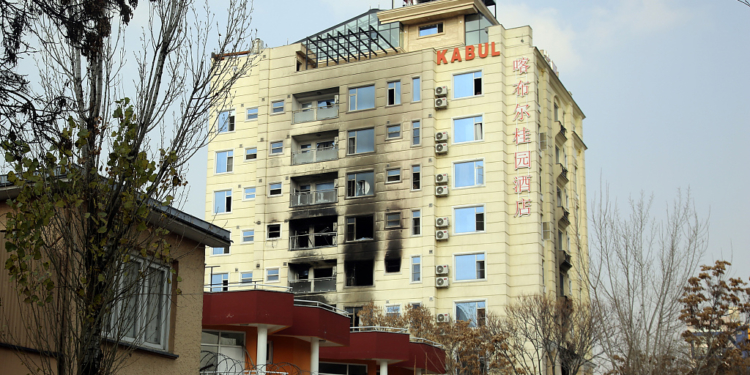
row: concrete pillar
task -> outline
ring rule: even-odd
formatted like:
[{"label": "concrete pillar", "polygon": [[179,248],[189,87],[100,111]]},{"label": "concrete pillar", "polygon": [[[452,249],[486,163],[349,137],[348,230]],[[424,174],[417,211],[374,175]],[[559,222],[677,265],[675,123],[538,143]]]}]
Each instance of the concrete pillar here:
[{"label": "concrete pillar", "polygon": [[258,326],[257,347],[256,365],[257,367],[257,375],[261,375],[265,373],[265,369],[267,354],[267,343],[268,327],[264,326]]},{"label": "concrete pillar", "polygon": [[311,352],[310,367],[310,371],[312,375],[317,375],[319,371],[319,348],[320,340],[316,337],[311,337]]},{"label": "concrete pillar", "polygon": [[379,361],[380,369],[380,375],[388,375],[388,362],[386,361]]}]

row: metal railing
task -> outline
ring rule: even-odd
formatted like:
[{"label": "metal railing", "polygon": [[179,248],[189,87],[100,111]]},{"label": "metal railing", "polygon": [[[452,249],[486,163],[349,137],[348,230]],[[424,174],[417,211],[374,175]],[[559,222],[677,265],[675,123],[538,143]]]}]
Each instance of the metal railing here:
[{"label": "metal railing", "polygon": [[294,305],[297,306],[314,307],[321,308],[325,310],[333,312],[346,317],[350,317],[350,313],[344,310],[339,309],[332,305],[331,305],[317,301],[306,300],[300,299],[294,299]]},{"label": "metal railing", "polygon": [[209,293],[226,292],[237,291],[260,290],[266,290],[286,292],[290,292],[291,288],[286,286],[262,284],[258,281],[252,281],[248,282],[242,282],[222,284],[204,284],[204,293]]},{"label": "metal railing", "polygon": [[319,107],[301,109],[293,112],[293,124],[330,119],[339,117],[339,105],[337,104],[330,105]]},{"label": "metal railing", "polygon": [[317,278],[305,280],[301,280],[290,282],[290,286],[293,293],[304,293],[321,292],[336,291],[336,277],[334,276],[330,277]]},{"label": "metal railing", "polygon": [[378,326],[361,326],[357,327],[351,327],[349,332],[382,332],[397,333],[408,334],[408,330],[405,328],[390,327]]},{"label": "metal railing", "polygon": [[443,348],[443,345],[434,341],[423,338],[417,337],[410,337],[410,342],[418,343],[422,343],[434,346],[436,347]]},{"label": "metal railing", "polygon": [[318,233],[290,236],[290,243],[289,247],[291,250],[310,249],[329,247],[333,247],[337,246],[337,232],[326,232],[324,233]]},{"label": "metal railing", "polygon": [[334,146],[318,148],[303,151],[292,154],[292,165],[296,165],[313,163],[334,160],[338,159],[338,148],[335,144]]},{"label": "metal railing", "polygon": [[319,204],[336,203],[337,201],[337,192],[336,188],[331,190],[320,190],[308,192],[295,192],[291,194],[291,207],[295,207],[313,205]]}]

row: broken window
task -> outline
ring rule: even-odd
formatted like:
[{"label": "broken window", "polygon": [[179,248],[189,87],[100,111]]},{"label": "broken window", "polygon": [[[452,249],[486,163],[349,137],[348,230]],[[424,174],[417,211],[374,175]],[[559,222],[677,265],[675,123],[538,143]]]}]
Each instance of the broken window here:
[{"label": "broken window", "polygon": [[271,224],[267,226],[267,238],[270,239],[277,239],[281,237],[281,224]]},{"label": "broken window", "polygon": [[385,260],[385,273],[396,273],[400,272],[401,264],[401,256],[399,252],[394,251],[390,251],[386,253]]},{"label": "broken window", "polygon": [[373,282],[374,260],[363,260],[361,261],[346,261],[345,264],[346,286],[372,286]]},{"label": "broken window", "polygon": [[358,217],[347,217],[346,222],[346,241],[352,241],[373,240],[374,236],[374,223],[373,216],[362,216]]},{"label": "broken window", "polygon": [[371,196],[374,195],[374,172],[370,171],[367,172],[347,173],[347,197]]}]

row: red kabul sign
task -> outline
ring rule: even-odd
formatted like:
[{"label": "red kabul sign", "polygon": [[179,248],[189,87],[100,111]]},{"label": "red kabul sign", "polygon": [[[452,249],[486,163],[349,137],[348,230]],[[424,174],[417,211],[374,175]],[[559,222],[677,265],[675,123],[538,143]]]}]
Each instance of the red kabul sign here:
[{"label": "red kabul sign", "polygon": [[[457,62],[455,61],[461,62],[464,60],[468,61],[472,60],[476,57],[485,58],[489,55],[492,56],[500,56],[500,52],[495,50],[495,41],[490,43],[478,44],[476,47],[473,45],[466,46],[464,52],[464,57],[462,60],[461,49],[457,48],[454,48],[450,63]],[[446,56],[449,50],[447,49],[437,51],[437,65],[448,64],[449,62]]]}]

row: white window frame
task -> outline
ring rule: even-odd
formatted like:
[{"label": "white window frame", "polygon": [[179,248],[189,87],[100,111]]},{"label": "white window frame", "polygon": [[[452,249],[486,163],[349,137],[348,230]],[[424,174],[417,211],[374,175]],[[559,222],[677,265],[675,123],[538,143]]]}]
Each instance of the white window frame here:
[{"label": "white window frame", "polygon": [[[386,125],[386,136],[385,140],[387,141],[394,140],[402,139],[403,137],[403,125],[401,124],[388,124],[390,125]],[[398,135],[394,137],[390,137],[390,129],[394,127],[398,127]]]},{"label": "white window frame", "polygon": [[[227,149],[223,150],[215,151],[214,170],[214,174],[216,175],[233,173],[233,166],[234,160],[233,149]],[[226,171],[222,172],[218,172],[218,165],[221,152],[222,153],[231,153],[231,157],[230,155],[224,156],[227,160],[226,161]]]},{"label": "white window frame", "polygon": [[[210,247],[211,251],[209,256],[214,257],[219,257],[224,256],[231,255],[231,246],[227,246],[225,247]],[[214,249],[217,249],[220,248],[224,249],[224,252],[220,254],[216,254],[214,253]]]},{"label": "white window frame", "polygon": [[[376,175],[375,171],[371,169],[372,170],[366,170],[347,172],[345,176],[345,199],[354,199],[368,197],[372,197],[376,196],[375,188],[376,180]],[[355,187],[355,195],[350,196],[348,195],[349,191],[348,186],[349,179],[349,175],[355,175],[355,185],[356,183],[356,175],[362,173],[373,173],[373,181],[374,183],[372,187],[372,194],[366,195],[356,195],[356,184]]]},{"label": "white window frame", "polygon": [[[352,87],[347,87],[347,97],[349,102],[348,105],[348,112],[354,112],[374,109],[378,107],[376,102],[377,98],[377,89],[375,83],[359,85]],[[372,86],[374,90],[375,94],[373,98],[373,107],[369,108],[364,108],[362,109],[358,108],[359,104],[359,92],[355,91],[354,95],[351,94],[351,90],[357,90],[368,87]],[[351,104],[352,96],[354,96],[355,100],[355,106],[354,104],[355,109],[351,109]]]},{"label": "white window frame", "polygon": [[[254,243],[255,233],[254,228],[250,228],[246,229],[243,229],[241,232],[241,242],[244,243]],[[246,231],[253,231],[253,240],[251,241],[246,241],[245,238],[246,237],[245,234]]]},{"label": "white window frame", "polygon": [[[268,185],[268,197],[278,197],[283,196],[283,182],[279,181],[280,182],[269,182]],[[272,189],[271,186],[279,183],[280,187],[279,191],[280,190],[279,194],[272,194],[271,191],[276,189]]]},{"label": "white window frame", "polygon": [[[417,120],[412,120],[411,123],[411,130],[410,128],[411,135],[411,139],[410,146],[413,147],[417,147],[422,145],[422,141],[421,140],[422,136],[422,132],[421,119]],[[418,135],[415,139],[414,134],[415,129],[418,129]],[[416,123],[420,125],[419,126],[415,128],[414,124]]]},{"label": "white window frame", "polygon": [[[249,107],[245,109],[246,117],[246,122],[253,121],[257,121],[259,117],[259,107]],[[248,111],[254,109],[256,110],[255,117],[256,118],[250,119],[248,115]]]},{"label": "white window frame", "polygon": [[[421,102],[422,92],[422,87],[421,76],[416,76],[412,77],[412,84],[411,88],[412,92],[412,98],[411,102],[414,103]],[[419,89],[415,92],[418,92],[419,98],[418,100],[414,100],[415,94],[414,84],[415,80],[419,82]]]},{"label": "white window frame", "polygon": [[[388,81],[386,85],[386,107],[396,106],[401,105],[401,80],[395,80],[393,81]],[[389,94],[392,89],[394,93],[394,103],[388,103]],[[390,88],[391,84],[393,84],[393,88]]]},{"label": "white window frame", "polygon": [[[396,211],[392,212],[387,212],[385,213],[384,222],[384,228],[387,229],[398,229],[402,227],[402,216],[400,211]],[[398,215],[398,224],[396,225],[389,225],[389,220],[388,216],[391,215]]]},{"label": "white window frame", "polygon": [[[452,206],[453,212],[453,223],[451,226],[453,229],[453,235],[459,236],[462,235],[468,235],[480,233],[485,233],[487,230],[487,212],[485,204],[472,204],[468,205]],[[476,230],[472,232],[458,233],[457,234],[456,229],[457,225],[454,224],[457,222],[457,217],[456,210],[458,209],[471,208],[475,208],[478,207],[483,207],[483,214],[484,222],[483,220],[484,229],[480,231]],[[475,214],[475,229],[476,227],[476,212]]]},{"label": "white window frame", "polygon": [[[411,218],[411,226],[410,235],[413,237],[418,237],[422,236],[423,231],[422,230],[422,222],[423,222],[421,213],[421,209],[413,209],[415,210],[411,210],[412,215]],[[414,222],[415,218],[414,216],[414,212],[419,212],[419,225],[415,227]],[[414,228],[418,228],[419,230],[419,234],[414,234]]]},{"label": "white window frame", "polygon": [[[228,271],[226,272],[218,272],[210,274],[211,279],[208,284],[209,286],[209,290],[212,292],[219,292],[228,291],[229,289],[229,273]],[[226,275],[226,278],[222,278],[221,283],[222,284],[214,284],[213,281],[213,277],[215,276],[219,276],[222,275]],[[221,289],[221,290],[214,291],[214,288]],[[226,281],[226,285],[225,286],[224,281]],[[226,288],[226,290],[223,289]]]},{"label": "white window frame", "polygon": [[[279,240],[282,238],[283,234],[283,227],[282,223],[271,223],[266,225],[266,240],[269,241]],[[272,225],[278,225],[279,227],[279,236],[277,237],[271,238],[269,237],[270,233],[269,226],[271,226]]]},{"label": "white window frame", "polygon": [[[420,255],[410,256],[410,282],[411,284],[415,284],[422,283],[422,277],[423,271],[422,262],[422,258]],[[419,280],[414,281],[414,274],[415,276],[414,270],[416,265],[418,265],[419,269]],[[419,259],[419,263],[414,264],[414,262],[415,257]]]},{"label": "white window frame", "polygon": [[[401,175],[402,177],[401,169],[399,168],[388,168],[390,169],[386,169],[386,179],[385,183],[388,184],[390,184],[401,183],[402,181]],[[390,178],[389,172],[393,172],[391,171],[397,171],[398,173],[398,180],[394,181],[389,181],[389,176]]]},{"label": "white window frame", "polygon": [[[454,315],[456,321],[459,321],[457,312],[458,304],[483,302],[485,306],[484,308],[485,312],[485,320],[487,312],[488,308],[488,304],[487,299],[469,299],[467,300],[455,300],[453,301],[454,305],[453,311],[452,312]],[[479,325],[478,322],[478,317],[474,317],[477,321],[477,326]],[[471,324],[470,327],[472,327]],[[485,323],[486,325],[486,320]]]},{"label": "white window frame", "polygon": [[[268,267],[270,268],[265,268],[264,275],[264,282],[267,283],[279,283],[281,282],[281,278],[280,267]],[[278,271],[276,276],[278,279],[274,281],[273,280],[269,280],[269,271],[272,271],[270,270],[274,270]]]},{"label": "white window frame", "polygon": [[[486,180],[487,176],[486,171],[486,163],[485,158],[480,158],[476,159],[472,159],[455,161],[454,160],[452,168],[452,178],[453,182],[452,185],[453,189],[468,189],[482,187],[486,186]],[[482,164],[482,170],[483,180],[482,184],[476,184],[477,178],[477,169],[475,163],[474,170],[474,185],[465,186],[461,187],[457,187],[456,184],[458,181],[456,170],[456,165],[458,164],[476,162],[481,160]]]},{"label": "white window frame", "polygon": [[[141,347],[151,348],[159,350],[167,350],[169,346],[169,338],[171,313],[172,285],[170,281],[172,278],[171,267],[159,264],[153,261],[147,261],[137,257],[131,257],[130,262],[137,262],[139,265],[139,272],[145,268],[153,268],[164,274],[163,292],[160,303],[162,307],[162,311],[157,319],[161,320],[160,344],[155,344],[147,342],[144,336],[147,334],[143,325],[150,322],[142,322],[142,317],[140,313],[148,303],[148,296],[152,294],[150,288],[148,277],[144,279],[138,278],[138,283],[142,283],[141,288],[137,297],[138,301],[136,311],[135,328],[136,334],[140,337],[128,337],[117,332],[111,332],[112,337],[119,337],[121,341],[133,343],[137,343]],[[124,301],[121,300],[117,302],[116,311],[111,314],[111,320],[121,322],[124,320],[119,314],[125,309],[122,305]],[[119,290],[124,286],[120,284],[115,287]],[[118,327],[117,322],[112,325]]]},{"label": "white window frame", "polygon": [[[476,114],[464,115],[460,116],[456,116],[451,118],[451,140],[452,144],[456,145],[471,144],[471,143],[484,142],[485,140],[486,127],[485,118],[485,113],[478,113]],[[468,141],[458,142],[455,141],[455,120],[459,120],[469,118],[475,118],[479,116],[483,117],[482,118],[482,134],[481,132],[482,137],[481,139]],[[476,120],[474,124],[476,125]]]},{"label": "white window frame", "polygon": [[[257,187],[255,186],[245,186],[247,187],[243,187],[242,194],[243,201],[251,201],[256,199],[257,195]],[[247,196],[246,189],[250,189],[248,188],[254,188],[255,190],[253,198],[247,198]]]},{"label": "white window frame", "polygon": [[[377,153],[377,147],[376,136],[374,127],[370,127],[368,128],[364,128],[347,130],[346,133],[347,134],[346,138],[347,156],[352,155],[359,155]],[[373,151],[361,152],[356,152],[359,138],[356,133],[357,132],[365,130],[373,130]],[[352,150],[349,146],[349,139],[354,138],[355,140],[354,148]],[[351,132],[355,132],[355,133],[354,137],[352,137],[348,134]]]},{"label": "white window frame", "polygon": [[[453,275],[453,282],[457,283],[461,283],[482,282],[488,280],[488,274],[487,263],[488,265],[487,255],[486,251],[474,251],[472,252],[455,253],[451,256],[453,257],[453,262],[452,266],[455,270],[451,272]],[[462,256],[474,255],[478,255],[481,254],[484,256],[484,278],[479,278],[464,280],[458,280],[457,277],[458,274],[457,257]],[[476,267],[475,270],[476,273]]]},{"label": "white window frame", "polygon": [[[437,36],[437,35],[441,35],[445,33],[445,27],[444,22],[431,22],[429,23],[423,24],[418,26],[417,31],[417,39],[422,38],[427,38]],[[423,27],[425,28],[429,26],[433,26],[434,25],[436,29],[436,33],[425,35],[420,35]]]},{"label": "white window frame", "polygon": [[385,307],[384,311],[385,317],[390,317],[391,312],[389,312],[389,308],[396,308],[397,312],[398,315],[395,317],[399,317],[402,315],[401,306],[400,304],[386,304]]},{"label": "white window frame", "polygon": [[[273,141],[269,142],[269,149],[268,156],[270,157],[279,156],[283,156],[284,154],[284,144],[283,140],[279,140],[281,141]],[[281,144],[280,151],[279,153],[274,152],[274,144],[278,144],[279,143]]]},{"label": "white window frame", "polygon": [[[485,93],[484,87],[486,87],[485,80],[485,72],[481,69],[471,69],[463,71],[457,72],[452,75],[451,83],[453,88],[451,96],[453,100],[459,100],[473,98],[483,97]],[[455,77],[460,75],[477,73],[478,71],[481,75],[482,85],[481,89],[482,93],[478,95],[472,95],[458,98],[454,97],[457,91],[455,88],[456,84],[455,83]],[[473,90],[473,84],[476,77],[472,77],[472,92]]]},{"label": "white window frame", "polygon": [[[257,147],[248,147],[244,149],[243,161],[245,162],[249,162],[256,161],[257,159],[258,154]],[[246,152],[249,150],[255,150],[255,158],[248,159],[247,157],[248,153]]]},{"label": "white window frame", "polygon": [[[270,114],[271,116],[276,115],[280,115],[284,113],[285,113],[285,100],[283,99],[279,100],[273,101],[271,103],[271,112]],[[281,103],[281,112],[275,112],[274,107],[274,105],[277,103]]]},{"label": "white window frame", "polygon": [[[234,133],[236,130],[236,113],[235,109],[228,109],[219,112],[219,116],[217,116],[217,134],[221,134]],[[227,126],[228,130],[223,132],[219,132],[220,126],[220,117],[222,113],[227,113],[225,112],[229,112],[228,122]],[[231,130],[229,129],[230,125],[231,124],[233,128]],[[234,120],[230,121],[230,118]]]},{"label": "white window frame", "polygon": [[[224,204],[225,206],[225,211],[221,212],[215,212],[216,206],[216,193],[223,192],[230,192],[230,197],[233,197],[233,193],[232,189],[223,189],[219,190],[214,190],[212,196],[213,196],[212,203],[212,209],[213,215],[231,214],[232,212],[232,204],[230,204],[230,209],[226,211],[226,200]],[[226,196],[223,198],[226,199]],[[229,199],[232,200],[232,198]]]},{"label": "white window frame", "polygon": [[[423,176],[422,165],[420,164],[412,164],[410,170],[410,191],[420,191],[422,190],[423,180],[424,182]],[[420,181],[420,185],[418,189],[414,189],[414,173],[415,175],[414,167],[418,167],[419,169]]]},{"label": "white window frame", "polygon": [[[240,271],[239,274],[239,283],[242,284],[252,284],[254,279],[254,271]],[[252,275],[249,282],[245,282],[243,277],[242,275],[248,273]]]}]

